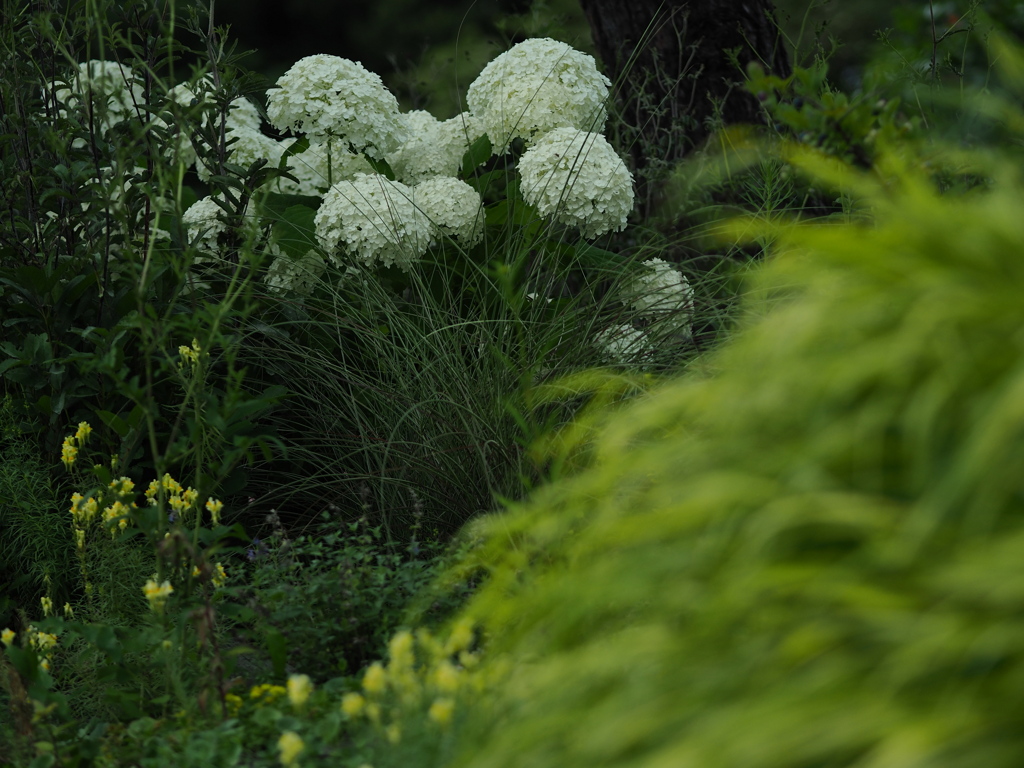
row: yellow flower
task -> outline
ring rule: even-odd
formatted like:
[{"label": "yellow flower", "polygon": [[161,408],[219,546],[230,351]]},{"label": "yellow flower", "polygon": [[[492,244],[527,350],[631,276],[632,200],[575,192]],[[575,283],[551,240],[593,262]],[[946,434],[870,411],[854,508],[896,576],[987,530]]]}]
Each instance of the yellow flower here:
[{"label": "yellow flower", "polygon": [[469,649],[472,644],[474,638],[473,621],[468,619],[461,619],[455,625],[452,630],[445,647],[446,655],[452,655]]},{"label": "yellow flower", "polygon": [[289,700],[294,708],[298,708],[302,707],[308,699],[314,687],[312,681],[307,675],[302,674],[300,675],[290,675],[287,684],[287,691]]},{"label": "yellow flower", "polygon": [[6,627],[0,634],[0,640],[4,645],[8,647],[12,645],[16,637],[16,633],[12,630]]},{"label": "yellow flower", "polygon": [[170,583],[166,580],[159,584],[155,581],[155,577],[147,581],[143,588],[144,593],[150,604],[151,609],[156,613],[162,613],[167,599],[174,590]]},{"label": "yellow flower", "polygon": [[449,698],[442,698],[434,701],[429,709],[428,714],[431,720],[443,727],[447,726],[451,721],[454,709],[454,701]]},{"label": "yellow flower", "polygon": [[280,737],[278,741],[278,747],[280,754],[280,762],[285,766],[291,766],[295,764],[299,755],[304,750],[305,744],[299,735],[292,731],[286,731]]},{"label": "yellow flower", "polygon": [[75,438],[79,446],[85,445],[91,435],[92,429],[88,422],[79,422]]},{"label": "yellow flower", "polygon": [[435,688],[442,692],[451,693],[458,689],[460,682],[460,674],[458,669],[448,661],[444,661],[439,664],[435,670],[433,675]]},{"label": "yellow flower", "polygon": [[286,694],[285,687],[269,684],[263,684],[258,686],[254,686],[250,692],[250,698],[255,699],[263,699],[261,703],[270,704]]},{"label": "yellow flower", "polygon": [[211,579],[213,586],[218,589],[226,583],[227,577],[226,571],[221,563],[217,562],[215,565],[215,572]]},{"label": "yellow flower", "polygon": [[73,444],[71,436],[64,439],[62,446],[62,453],[61,460],[69,471],[77,457],[78,450]]},{"label": "yellow flower", "polygon": [[208,500],[205,505],[207,510],[210,512],[214,525],[219,525],[220,515],[224,503],[211,497]]},{"label": "yellow flower", "polygon": [[227,693],[225,696],[225,703],[226,703],[229,716],[233,717],[237,715],[243,704],[242,698],[233,693]]},{"label": "yellow flower", "polygon": [[44,595],[41,599],[41,605],[43,610],[44,616],[48,616],[52,615],[53,611],[53,606],[52,599]]},{"label": "yellow flower", "polygon": [[342,698],[341,705],[341,709],[343,713],[350,717],[356,717],[360,715],[366,706],[366,702],[364,698],[360,693],[345,693]]},{"label": "yellow flower", "polygon": [[57,644],[57,636],[53,634],[39,631],[30,625],[28,629],[29,633],[29,642],[34,649],[41,653],[47,654]]},{"label": "yellow flower", "polygon": [[67,618],[74,618],[74,611],[70,603],[66,602],[63,607],[63,612]]},{"label": "yellow flower", "polygon": [[414,662],[413,647],[414,643],[412,634],[409,631],[403,630],[395,634],[389,642],[389,657],[390,659],[389,668],[393,670],[400,670],[412,668]]},{"label": "yellow flower", "polygon": [[117,493],[122,495],[126,495],[132,493],[135,486],[134,482],[127,477],[121,477],[110,482],[109,487]]},{"label": "yellow flower", "polygon": [[79,550],[84,549],[85,543],[85,531],[79,528],[75,530],[76,543]]},{"label": "yellow flower", "polygon": [[363,687],[366,692],[372,695],[382,693],[385,689],[387,681],[387,674],[379,662],[373,662],[367,669],[363,681]]}]

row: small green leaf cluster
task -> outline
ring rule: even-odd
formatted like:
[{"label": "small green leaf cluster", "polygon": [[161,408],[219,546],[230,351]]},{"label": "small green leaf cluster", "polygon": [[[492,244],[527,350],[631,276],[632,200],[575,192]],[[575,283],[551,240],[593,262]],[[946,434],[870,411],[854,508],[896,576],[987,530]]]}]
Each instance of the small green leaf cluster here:
[{"label": "small green leaf cluster", "polygon": [[[353,674],[381,656],[392,633],[403,623],[409,603],[436,578],[441,544],[421,540],[419,526],[413,526],[409,540],[403,545],[388,541],[382,524],[373,525],[365,516],[347,523],[334,512],[327,511],[299,537],[288,538],[280,527],[251,545],[244,586],[236,588],[237,597],[256,613],[250,632],[280,673],[286,668],[306,671],[320,682],[339,675]],[[432,614],[444,613],[447,603],[460,599],[454,592],[433,606]]]}]

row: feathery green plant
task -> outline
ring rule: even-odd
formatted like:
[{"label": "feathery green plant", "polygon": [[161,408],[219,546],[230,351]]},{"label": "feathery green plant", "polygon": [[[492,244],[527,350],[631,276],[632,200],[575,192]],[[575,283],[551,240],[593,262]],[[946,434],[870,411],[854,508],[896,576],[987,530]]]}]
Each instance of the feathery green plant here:
[{"label": "feathery green plant", "polygon": [[454,766],[737,765],[756,767],[859,764],[1015,766],[1022,748],[1017,679],[1024,667],[1016,572],[1022,549],[1024,451],[1022,310],[1024,229],[1017,211],[1024,184],[1019,170],[976,156],[974,169],[992,179],[988,189],[957,198],[939,198],[915,168],[884,162],[885,176],[843,171],[807,151],[791,158],[828,184],[840,185],[872,213],[875,222],[781,228],[779,252],[756,275],[757,298],[739,335],[715,357],[715,376],[687,376],[639,401],[600,435],[590,471],[539,491],[532,503],[473,526],[487,541],[476,560],[491,576],[464,615],[480,621],[488,639],[488,654],[508,675],[472,723]]}]

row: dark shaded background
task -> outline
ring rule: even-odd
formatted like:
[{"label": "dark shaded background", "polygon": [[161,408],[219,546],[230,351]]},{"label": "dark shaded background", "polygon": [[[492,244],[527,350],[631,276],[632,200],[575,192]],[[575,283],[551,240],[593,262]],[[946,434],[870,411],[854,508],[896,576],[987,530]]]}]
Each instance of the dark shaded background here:
[{"label": "dark shaded background", "polygon": [[[569,43],[578,49],[593,53],[588,26],[576,0],[217,0],[217,23],[231,25],[232,35],[244,49],[257,49],[245,63],[274,82],[295,60],[321,52],[354,59],[381,76],[407,109],[428,108],[441,119],[454,115],[469,83],[489,60],[515,42],[530,36],[549,36]],[[777,0],[778,17],[792,48],[799,48],[796,58],[805,61],[831,35],[843,42],[831,61],[833,74],[848,84],[874,44],[875,31],[893,24],[894,12],[918,14],[928,5],[922,1],[846,0]],[[949,13],[956,3],[935,3],[941,13]]]}]

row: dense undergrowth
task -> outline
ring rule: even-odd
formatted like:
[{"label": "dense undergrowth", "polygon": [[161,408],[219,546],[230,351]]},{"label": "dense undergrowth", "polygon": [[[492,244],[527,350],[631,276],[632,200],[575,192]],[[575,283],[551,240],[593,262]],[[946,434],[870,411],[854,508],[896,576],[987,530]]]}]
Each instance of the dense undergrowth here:
[{"label": "dense undergrowth", "polygon": [[[466,112],[447,122],[401,108],[375,75],[337,56],[302,59],[273,86],[242,70],[225,34],[195,7],[145,1],[27,6],[5,0],[0,79],[2,401],[0,412],[1,765],[681,766],[1016,765],[1020,755],[1020,640],[1015,609],[1021,489],[1021,179],[1019,93],[1024,57],[973,8],[946,33],[901,42],[898,66],[874,66],[856,94],[835,91],[820,60],[786,80],[747,73],[773,127],[728,130],[667,179],[664,207],[649,221],[634,221],[629,171],[604,136],[614,89],[590,58],[555,40],[531,39],[491,62],[468,89]],[[983,93],[968,88],[981,69],[991,79]]]}]

